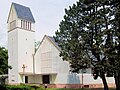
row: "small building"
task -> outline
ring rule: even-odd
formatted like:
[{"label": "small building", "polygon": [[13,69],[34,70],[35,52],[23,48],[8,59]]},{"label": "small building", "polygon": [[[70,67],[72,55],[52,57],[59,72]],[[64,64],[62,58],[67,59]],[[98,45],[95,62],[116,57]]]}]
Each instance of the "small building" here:
[{"label": "small building", "polygon": [[[35,53],[35,30],[34,25],[35,27],[35,20],[29,7],[24,6],[19,4],[13,3],[12,3],[9,14],[7,22],[8,24],[8,53],[9,57],[8,62],[12,67],[12,68],[9,72],[8,76],[9,84],[31,83],[34,84],[49,84],[54,86],[52,87],[67,87],[71,86],[76,87],[81,87],[79,86],[83,84],[85,85],[96,84],[101,85],[102,83],[101,79],[94,80],[92,75],[91,73],[91,69],[88,69],[86,73],[84,75],[80,73],[78,74],[70,72],[70,69],[69,64],[67,61],[63,61],[62,59],[63,58],[59,56],[60,50],[60,49],[57,43],[55,42],[53,37],[45,35],[42,40],[39,47]],[[113,78],[110,78],[108,79],[109,83],[114,83],[114,82]]]}]

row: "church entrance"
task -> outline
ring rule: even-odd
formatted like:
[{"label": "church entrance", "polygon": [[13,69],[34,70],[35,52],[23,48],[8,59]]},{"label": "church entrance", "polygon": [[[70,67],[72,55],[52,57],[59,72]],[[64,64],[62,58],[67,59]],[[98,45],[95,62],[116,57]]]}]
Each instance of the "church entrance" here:
[{"label": "church entrance", "polygon": [[25,76],[25,83],[28,83],[28,76]]},{"label": "church entrance", "polygon": [[50,75],[43,75],[42,78],[43,84],[50,84]]}]

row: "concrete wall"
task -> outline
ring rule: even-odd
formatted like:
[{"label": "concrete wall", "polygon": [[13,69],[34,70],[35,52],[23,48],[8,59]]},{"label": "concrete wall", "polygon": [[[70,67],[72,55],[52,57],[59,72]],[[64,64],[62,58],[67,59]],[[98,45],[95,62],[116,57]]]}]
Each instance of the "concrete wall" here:
[{"label": "concrete wall", "polygon": [[59,57],[59,52],[57,48],[53,45],[49,39],[45,36],[39,48],[36,53],[35,58],[35,66],[36,74],[47,73],[47,74],[50,73],[61,73],[59,72],[64,73],[66,73],[67,70],[67,73],[69,69],[69,65],[68,62],[64,61],[63,61],[61,57]]},{"label": "concrete wall", "polygon": [[[16,14],[14,6],[11,6],[11,10],[10,10],[7,23],[8,23],[8,31],[12,30],[10,28],[10,23],[14,21],[15,20],[17,20],[17,14]],[[17,22],[16,23],[17,25]]]},{"label": "concrete wall", "polygon": [[34,32],[29,31],[20,29],[18,31],[18,72],[23,72],[23,68],[22,68],[24,63],[25,67],[25,73],[29,72],[27,73],[33,73],[33,61],[34,47]]},{"label": "concrete wall", "polygon": [[[12,28],[10,27],[12,22],[16,21],[15,22],[14,25],[16,25],[11,27],[17,27],[17,17],[14,7],[15,6],[11,6],[11,8],[8,19],[8,56],[9,56],[8,60],[8,64],[12,66],[12,68],[13,69],[9,70],[9,74],[8,79],[9,77],[9,83],[13,84],[19,82],[18,77],[19,77],[18,70],[18,29]],[[14,29],[16,30],[13,30]]]},{"label": "concrete wall", "polygon": [[[13,84],[16,83],[21,83],[23,82],[22,77],[23,76],[19,74],[22,73],[23,73],[23,63],[25,66],[24,73],[33,73],[33,62],[34,46],[34,23],[32,23],[32,25],[31,30],[28,30],[21,28],[21,21],[18,17],[17,19],[17,15],[13,5],[12,4],[8,19],[8,56],[9,56],[8,60],[8,64],[12,66],[12,68],[13,69],[9,70],[9,83]],[[13,25],[10,24],[13,23]],[[11,27],[12,25],[12,29]]]},{"label": "concrete wall", "polygon": [[50,41],[49,37],[45,36],[43,39],[41,44],[39,48],[36,53],[35,58],[35,73],[37,74],[46,75],[44,74],[49,74],[51,79],[50,82],[52,84],[65,84],[69,83],[68,84],[73,82],[73,83],[77,84],[80,83],[79,78],[76,74],[72,73],[70,75],[69,69],[70,71],[69,64],[67,61],[63,61],[61,57],[59,57],[59,52],[60,52],[55,46],[51,40]]}]

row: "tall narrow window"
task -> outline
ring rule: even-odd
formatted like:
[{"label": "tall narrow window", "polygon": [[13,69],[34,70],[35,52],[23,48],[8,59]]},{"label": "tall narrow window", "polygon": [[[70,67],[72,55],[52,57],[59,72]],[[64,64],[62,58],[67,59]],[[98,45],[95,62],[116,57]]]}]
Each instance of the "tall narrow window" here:
[{"label": "tall narrow window", "polygon": [[29,21],[28,23],[28,31],[29,29]]},{"label": "tall narrow window", "polygon": [[21,20],[21,28],[23,28],[23,20]]},{"label": "tall narrow window", "polygon": [[26,26],[25,30],[26,28],[27,30],[27,20],[26,23],[25,27]]},{"label": "tall narrow window", "polygon": [[25,19],[23,22],[23,27],[25,30]]},{"label": "tall narrow window", "polygon": [[30,23],[30,31],[31,29],[31,21]]}]

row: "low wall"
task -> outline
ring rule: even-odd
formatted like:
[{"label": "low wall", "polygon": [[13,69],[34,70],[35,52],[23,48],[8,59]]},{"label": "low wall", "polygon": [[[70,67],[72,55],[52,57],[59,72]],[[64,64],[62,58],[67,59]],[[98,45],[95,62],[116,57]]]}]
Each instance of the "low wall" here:
[{"label": "low wall", "polygon": [[[50,88],[83,88],[81,87],[88,88],[103,88],[104,87],[103,84],[91,84],[87,85],[77,84],[48,84],[47,87]],[[109,88],[115,88],[115,84],[108,84]]]},{"label": "low wall", "polygon": [[50,84],[49,83],[48,88],[82,88],[82,85],[80,84]]},{"label": "low wall", "polygon": [[[87,85],[77,84],[47,84],[47,88],[83,88],[81,87],[86,88],[103,88],[104,87],[103,84],[91,84]],[[113,83],[107,85],[109,86],[107,87],[111,88],[115,88],[117,86]],[[42,86],[44,87],[44,84],[38,84],[40,83],[34,84],[30,83],[27,85],[31,85]],[[10,84],[8,85],[12,85],[14,84]],[[13,85],[17,85],[19,84],[15,84]]]}]

